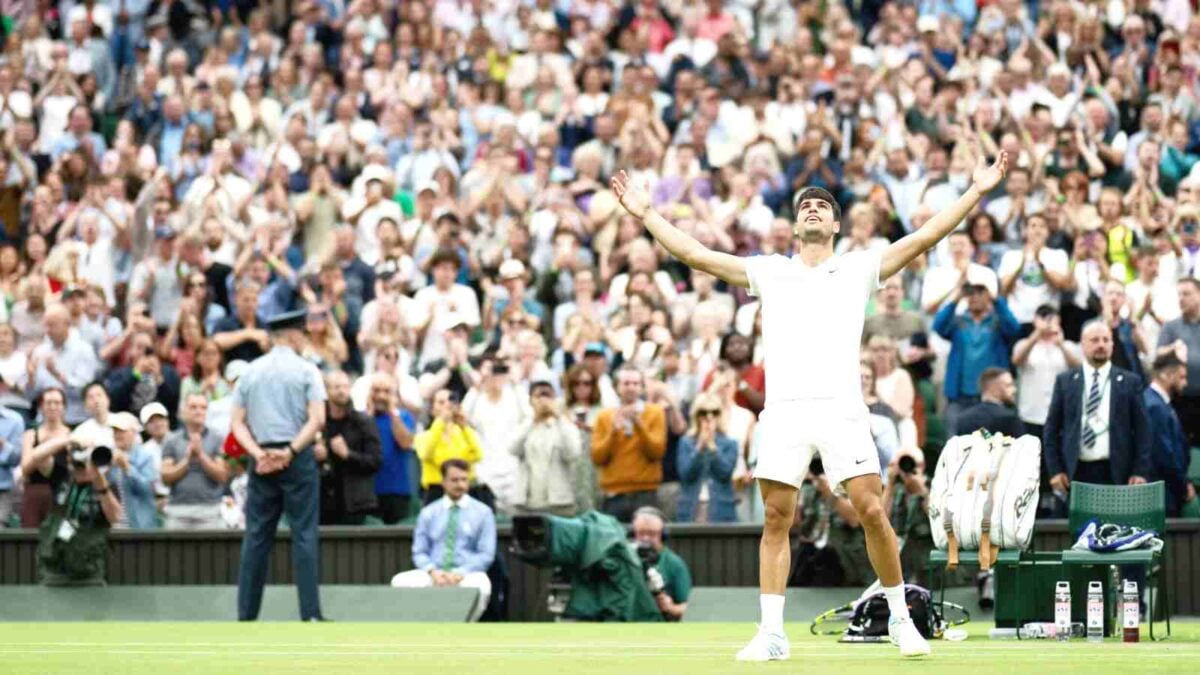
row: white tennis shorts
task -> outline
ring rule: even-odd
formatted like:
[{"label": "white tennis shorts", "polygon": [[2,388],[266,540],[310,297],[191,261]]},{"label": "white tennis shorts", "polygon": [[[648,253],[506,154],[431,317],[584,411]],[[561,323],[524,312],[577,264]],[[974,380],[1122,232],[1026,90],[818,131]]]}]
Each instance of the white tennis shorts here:
[{"label": "white tennis shorts", "polygon": [[848,412],[845,406],[833,406],[825,402],[792,401],[768,404],[758,419],[761,430],[754,478],[772,480],[799,487],[808,475],[811,461],[816,454],[820,456],[828,480],[835,489],[845,481],[856,476],[881,473],[881,465],[870,428],[868,413],[865,408],[858,412]]}]

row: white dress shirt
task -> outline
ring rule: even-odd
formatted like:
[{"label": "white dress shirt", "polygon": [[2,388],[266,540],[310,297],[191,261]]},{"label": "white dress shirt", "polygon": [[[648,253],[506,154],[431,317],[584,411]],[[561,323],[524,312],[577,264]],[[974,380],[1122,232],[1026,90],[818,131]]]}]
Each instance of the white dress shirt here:
[{"label": "white dress shirt", "polygon": [[[1111,371],[1111,362],[1106,363],[1098,369],[1085,362],[1081,369],[1084,379],[1081,406],[1081,442],[1078,461],[1100,461],[1109,459],[1109,429],[1111,398],[1111,388],[1109,380]],[[1087,403],[1093,379],[1099,372],[1100,406],[1090,420],[1096,433],[1095,442],[1090,449],[1083,444],[1082,433],[1090,422],[1087,413]]]}]

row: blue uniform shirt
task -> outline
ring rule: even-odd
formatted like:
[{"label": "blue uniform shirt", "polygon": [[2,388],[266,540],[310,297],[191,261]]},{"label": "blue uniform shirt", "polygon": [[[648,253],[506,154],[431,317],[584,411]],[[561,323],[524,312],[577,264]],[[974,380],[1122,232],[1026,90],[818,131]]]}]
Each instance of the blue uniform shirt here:
[{"label": "blue uniform shirt", "polygon": [[277,344],[266,354],[252,362],[237,382],[234,392],[234,406],[243,408],[246,412],[246,422],[256,442],[261,445],[287,443],[297,436],[307,420],[307,403],[314,401],[326,401],[327,395],[319,370],[289,347]]},{"label": "blue uniform shirt", "polygon": [[[492,565],[495,555],[497,537],[494,514],[488,506],[465,494],[458,503],[460,509],[456,536],[453,543],[453,562],[448,570],[460,574],[487,571]],[[452,501],[444,496],[423,508],[420,512],[414,534],[412,554],[414,566],[421,570],[443,569],[447,544],[447,529]]]}]

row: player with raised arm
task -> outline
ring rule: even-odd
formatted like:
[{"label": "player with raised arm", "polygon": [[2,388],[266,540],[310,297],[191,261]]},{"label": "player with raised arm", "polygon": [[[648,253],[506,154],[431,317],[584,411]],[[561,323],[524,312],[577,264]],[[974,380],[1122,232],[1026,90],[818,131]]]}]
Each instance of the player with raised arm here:
[{"label": "player with raised arm", "polygon": [[761,300],[767,388],[766,406],[760,417],[764,438],[754,473],[763,497],[765,522],[760,545],[761,620],[757,634],[736,656],[741,661],[787,660],[790,650],[783,626],[784,593],[790,565],[789,533],[800,487],[814,452],[820,453],[830,483],[845,491],[863,524],[870,561],[882,584],[891,614],[888,632],[904,656],[926,656],[931,649],[913,623],[907,610],[897,541],[882,504],[881,470],[861,392],[859,354],[866,304],[881,283],[949,234],[1005,174],[1008,159],[1003,151],[990,167],[981,161],[972,176],[972,184],[958,200],[916,230],[881,251],[858,251],[834,257],[834,236],[840,229],[840,207],[828,191],[808,187],[795,195],[793,233],[799,244],[794,258],[777,255],[742,258],[708,249],[653,210],[646,189],[632,185],[624,171],[612,179],[612,188],[627,212],[640,219],[656,240],[687,265],[748,289]]}]

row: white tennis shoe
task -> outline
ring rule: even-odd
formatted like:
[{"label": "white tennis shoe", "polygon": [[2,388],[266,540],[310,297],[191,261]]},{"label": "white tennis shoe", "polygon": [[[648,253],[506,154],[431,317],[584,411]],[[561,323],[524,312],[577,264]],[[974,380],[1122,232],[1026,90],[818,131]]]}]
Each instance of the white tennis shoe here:
[{"label": "white tennis shoe", "polygon": [[762,662],[778,660],[786,660],[790,658],[790,647],[786,635],[766,632],[760,629],[748,645],[739,651],[736,656],[737,661]]},{"label": "white tennis shoe", "polygon": [[899,645],[902,657],[921,657],[929,655],[931,651],[929,643],[919,632],[911,618],[905,618],[901,619],[891,618],[888,625],[889,636],[893,644]]}]

